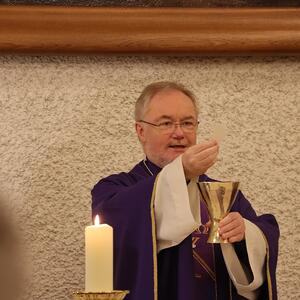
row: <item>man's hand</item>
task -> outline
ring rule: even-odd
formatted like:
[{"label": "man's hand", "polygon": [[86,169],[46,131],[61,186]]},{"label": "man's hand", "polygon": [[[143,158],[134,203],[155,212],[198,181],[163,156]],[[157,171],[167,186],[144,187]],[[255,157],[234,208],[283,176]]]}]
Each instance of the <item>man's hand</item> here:
[{"label": "man's hand", "polygon": [[220,221],[219,226],[219,233],[223,239],[227,239],[230,243],[242,241],[245,237],[245,223],[243,217],[237,212],[230,212],[225,218]]},{"label": "man's hand", "polygon": [[186,150],[182,156],[182,161],[186,179],[188,180],[203,174],[216,162],[219,149],[218,144],[216,140],[210,140],[212,141],[205,142],[192,146]]}]

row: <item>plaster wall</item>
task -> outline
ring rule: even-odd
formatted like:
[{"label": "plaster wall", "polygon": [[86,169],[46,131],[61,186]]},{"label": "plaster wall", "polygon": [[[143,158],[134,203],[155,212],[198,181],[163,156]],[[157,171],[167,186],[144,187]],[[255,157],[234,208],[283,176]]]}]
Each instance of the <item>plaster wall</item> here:
[{"label": "plaster wall", "polygon": [[259,58],[141,57],[51,57],[1,56],[0,61],[0,187],[8,202],[21,229],[32,263],[28,269],[27,288],[23,299],[30,300],[71,299],[72,292],[84,289],[84,227],[90,224],[90,190],[100,178],[111,173],[129,170],[143,155],[134,133],[133,109],[135,100],[145,85],[157,80],[175,80],[183,83],[194,91],[199,100],[200,116],[199,142],[211,136],[215,123],[227,127],[227,134],[221,145],[219,162],[207,173],[214,178],[239,180],[244,193],[259,213],[273,213],[276,217],[281,228],[280,251],[278,266],[278,281],[279,299],[300,299],[299,280],[300,276],[299,253],[299,234],[296,227],[299,222],[299,110],[300,88],[300,59],[295,57]]}]

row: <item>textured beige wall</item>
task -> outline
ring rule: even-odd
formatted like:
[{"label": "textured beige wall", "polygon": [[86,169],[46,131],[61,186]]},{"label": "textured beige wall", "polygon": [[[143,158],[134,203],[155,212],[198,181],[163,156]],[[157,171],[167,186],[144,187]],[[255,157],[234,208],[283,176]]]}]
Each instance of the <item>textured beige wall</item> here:
[{"label": "textured beige wall", "polygon": [[158,80],[177,80],[192,88],[198,96],[201,110],[199,140],[203,140],[211,135],[215,122],[226,125],[228,133],[221,147],[220,161],[208,174],[221,179],[239,179],[242,184],[242,189],[259,213],[268,212],[276,215],[281,228],[280,253],[278,271],[278,285],[280,299],[299,299],[299,280],[300,276],[299,255],[299,234],[297,230],[299,222],[299,121],[300,78],[300,59],[295,57],[285,58],[241,58],[103,57],[7,57],[0,57],[0,161],[1,165],[0,188],[8,196],[33,260],[28,278],[26,300],[70,299],[70,293],[84,288],[84,226],[90,223],[90,190],[100,177],[129,168],[143,156],[135,136],[132,113],[135,99],[146,84]]}]

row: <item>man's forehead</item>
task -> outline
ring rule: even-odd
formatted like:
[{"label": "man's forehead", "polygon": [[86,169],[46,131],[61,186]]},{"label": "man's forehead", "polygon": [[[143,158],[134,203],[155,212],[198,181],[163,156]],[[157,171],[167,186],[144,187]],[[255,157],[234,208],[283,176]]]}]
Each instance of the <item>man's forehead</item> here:
[{"label": "man's forehead", "polygon": [[157,107],[159,107],[163,105],[167,102],[168,102],[168,104],[172,103],[172,106],[176,105],[178,99],[179,100],[183,101],[186,103],[191,104],[195,108],[195,104],[193,99],[192,99],[187,95],[181,91],[179,90],[170,89],[166,90],[160,91],[154,95],[149,99],[148,106]]},{"label": "man's forehead", "polygon": [[151,111],[151,114],[155,113],[155,118],[170,118],[170,119],[174,118],[174,114],[180,115],[180,118],[195,118],[197,114],[197,110],[194,101],[188,96],[182,92],[178,90],[164,90],[156,94],[150,99],[145,112],[145,115]]}]

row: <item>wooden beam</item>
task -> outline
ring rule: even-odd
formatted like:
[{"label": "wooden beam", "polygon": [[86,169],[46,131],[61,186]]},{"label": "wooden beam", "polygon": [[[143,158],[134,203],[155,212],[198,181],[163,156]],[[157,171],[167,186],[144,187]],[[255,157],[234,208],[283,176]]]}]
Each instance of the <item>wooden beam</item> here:
[{"label": "wooden beam", "polygon": [[0,53],[5,54],[128,54],[152,54],[175,55],[179,54],[208,55],[252,55],[261,54],[294,55],[300,53],[300,8],[245,8],[241,9],[199,8],[115,8],[83,7],[33,6],[16,6],[0,5]]}]

